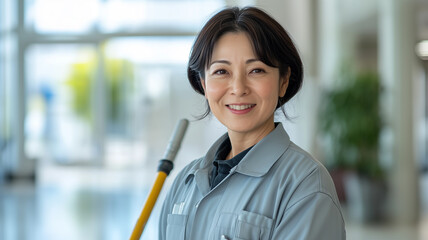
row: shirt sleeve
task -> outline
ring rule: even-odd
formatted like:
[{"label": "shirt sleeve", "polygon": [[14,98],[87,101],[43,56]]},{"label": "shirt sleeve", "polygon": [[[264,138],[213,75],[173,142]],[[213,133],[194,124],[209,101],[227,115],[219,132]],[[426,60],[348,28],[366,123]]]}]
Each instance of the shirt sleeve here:
[{"label": "shirt sleeve", "polygon": [[344,222],[339,208],[328,194],[321,192],[315,192],[303,198],[287,209],[286,210],[282,218],[277,223],[273,232],[272,239],[301,240],[344,240],[346,237]]},{"label": "shirt sleeve", "polygon": [[166,238],[167,219],[167,217],[171,204],[172,199],[171,201],[172,190],[168,191],[167,195],[164,201],[162,206],[160,215],[159,220],[159,240],[165,240]]},{"label": "shirt sleeve", "polygon": [[165,240],[166,238],[167,224],[168,214],[172,212],[174,197],[174,196],[178,190],[179,184],[181,182],[180,178],[180,174],[174,179],[173,183],[168,191],[168,192],[162,205],[161,211],[159,219],[159,240]]},{"label": "shirt sleeve", "polygon": [[185,179],[188,175],[189,170],[196,162],[196,160],[189,164],[181,170],[174,180],[171,186],[168,190],[168,192],[162,205],[161,211],[159,219],[159,232],[158,237],[159,235],[159,240],[165,240],[166,238],[167,227],[168,219],[168,215],[172,212],[174,204],[174,199],[180,190],[181,186],[185,183]]}]

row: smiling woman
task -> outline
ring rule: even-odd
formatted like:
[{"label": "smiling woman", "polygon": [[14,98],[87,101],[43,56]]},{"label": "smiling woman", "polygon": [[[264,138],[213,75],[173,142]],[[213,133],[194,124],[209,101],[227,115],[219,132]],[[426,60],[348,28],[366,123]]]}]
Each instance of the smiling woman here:
[{"label": "smiling woman", "polygon": [[[239,21],[235,12],[222,11],[209,20],[199,34],[194,44],[189,61],[188,70],[188,78],[192,87],[197,92],[204,95],[204,90],[199,79],[204,79],[206,69],[214,60],[212,56],[214,48],[220,38],[226,33],[236,33],[240,32],[245,33],[249,40],[255,59],[252,60],[258,60],[271,67],[278,68],[281,78],[288,74],[291,82],[285,95],[279,99],[277,108],[281,107],[297,93],[302,85],[303,73],[303,66],[299,54],[290,37],[280,24],[269,16],[258,11],[258,9],[251,8],[241,12]],[[210,114],[209,106],[202,118]]]},{"label": "smiling woman", "polygon": [[334,185],[329,174],[322,164],[292,142],[280,123],[274,123],[274,113],[293,97],[301,87],[303,75],[303,69],[300,57],[289,35],[275,20],[258,8],[248,7],[243,9],[235,8],[227,8],[214,15],[205,25],[197,37],[192,49],[187,71],[190,83],[195,90],[207,99],[207,109],[203,117],[211,113],[227,128],[227,132],[214,143],[205,156],[192,162],[180,172],[167,196],[161,213],[159,239],[322,239],[337,240],[346,238],[343,218]]},{"label": "smiling woman", "polygon": [[269,66],[256,58],[250,40],[245,33],[241,32],[237,33],[231,32],[222,36],[215,45],[213,50],[212,61],[206,69],[204,79],[201,79],[201,84],[203,88],[211,110],[221,123],[228,128],[229,137],[233,138],[237,137],[245,139],[245,144],[241,146],[231,147],[234,152],[230,154],[233,156],[258,142],[274,129],[274,113],[278,103],[278,99],[284,96],[289,82],[289,72],[284,76],[279,76],[279,69],[274,67]]}]

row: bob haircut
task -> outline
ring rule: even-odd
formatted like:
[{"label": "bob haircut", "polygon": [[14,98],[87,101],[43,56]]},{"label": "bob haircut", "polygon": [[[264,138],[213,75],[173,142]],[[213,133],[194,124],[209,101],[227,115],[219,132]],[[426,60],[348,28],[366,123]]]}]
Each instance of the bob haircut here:
[{"label": "bob haircut", "polygon": [[[244,32],[251,40],[255,54],[261,62],[269,66],[279,68],[280,77],[285,77],[288,73],[288,67],[291,71],[288,87],[284,96],[279,98],[276,109],[281,108],[287,118],[288,118],[282,106],[287,102],[300,90],[303,79],[303,65],[298,52],[292,40],[284,28],[275,20],[264,11],[254,7],[246,7],[241,9],[237,7],[233,7],[222,10],[209,19],[198,35],[193,45],[189,59],[187,71],[188,80],[195,91],[201,95],[205,95],[201,82],[205,77],[205,69],[210,63],[214,47],[219,38],[225,34],[231,32]],[[211,110],[207,102],[207,107],[206,112],[199,118],[201,119],[209,115]]]}]

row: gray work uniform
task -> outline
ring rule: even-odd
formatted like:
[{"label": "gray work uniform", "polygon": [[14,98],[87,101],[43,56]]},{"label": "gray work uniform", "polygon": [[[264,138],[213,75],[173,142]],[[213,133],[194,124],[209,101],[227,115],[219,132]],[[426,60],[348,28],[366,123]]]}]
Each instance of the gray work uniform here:
[{"label": "gray work uniform", "polygon": [[274,130],[254,146],[222,182],[211,190],[209,183],[209,179],[215,154],[220,144],[227,138],[227,134],[218,139],[209,150],[205,157],[195,160],[188,165],[179,173],[167,195],[161,212],[159,240],[179,240],[186,239],[190,240],[251,239],[318,239],[338,240],[346,239],[344,222],[334,185],[329,174],[322,164],[292,142],[283,128],[281,123]]}]

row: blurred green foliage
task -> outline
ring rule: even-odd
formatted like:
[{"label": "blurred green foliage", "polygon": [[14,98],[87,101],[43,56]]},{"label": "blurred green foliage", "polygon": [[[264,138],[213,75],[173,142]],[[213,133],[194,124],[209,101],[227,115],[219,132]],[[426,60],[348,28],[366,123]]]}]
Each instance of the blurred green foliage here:
[{"label": "blurred green foliage", "polygon": [[108,113],[110,122],[116,123],[120,121],[121,114],[124,113],[124,108],[127,104],[126,103],[126,97],[133,89],[134,80],[133,73],[133,65],[128,61],[120,59],[108,59],[106,62],[105,74],[108,84],[108,94],[109,98],[108,105],[109,109]]},{"label": "blurred green foliage", "polygon": [[90,62],[80,63],[76,63],[72,64],[70,74],[67,78],[66,83],[71,89],[72,95],[72,107],[77,115],[87,120],[91,120],[91,90],[94,83],[96,62],[91,60]]},{"label": "blurred green foliage", "polygon": [[[104,64],[105,71],[102,79],[106,81],[107,93],[106,104],[108,116],[108,120],[113,123],[117,123],[120,119],[121,110],[125,105],[127,92],[133,89],[133,65],[128,61],[120,59],[107,59]],[[91,94],[95,94],[94,88],[98,64],[95,60],[82,63],[76,63],[71,66],[70,74],[67,78],[66,83],[70,88],[72,93],[72,107],[77,115],[90,122],[92,122],[93,113],[92,113]]]},{"label": "blurred green foliage", "polygon": [[324,92],[321,104],[320,113],[320,129],[323,135],[329,139],[331,151],[331,158],[333,158],[333,165],[329,168],[341,168],[356,171],[358,174],[370,177],[381,177],[383,173],[378,159],[379,139],[382,123],[380,112],[380,100],[381,88],[379,78],[377,73],[367,72],[356,74],[344,74],[339,84],[334,88]]}]

